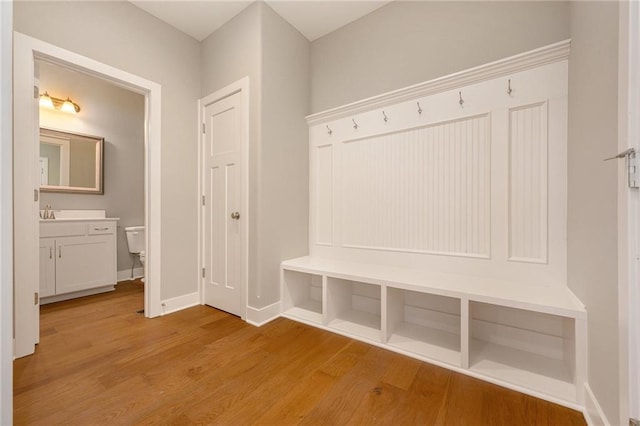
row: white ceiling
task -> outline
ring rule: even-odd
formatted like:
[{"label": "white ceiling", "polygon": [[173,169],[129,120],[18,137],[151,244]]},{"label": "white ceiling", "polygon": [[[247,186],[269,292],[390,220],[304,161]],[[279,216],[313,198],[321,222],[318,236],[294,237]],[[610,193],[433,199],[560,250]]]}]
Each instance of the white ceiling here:
[{"label": "white ceiling", "polygon": [[[368,14],[390,1],[375,0],[265,0],[275,11],[305,36],[308,40],[312,41]],[[204,39],[251,4],[254,0],[130,0],[133,4],[199,41]]]}]

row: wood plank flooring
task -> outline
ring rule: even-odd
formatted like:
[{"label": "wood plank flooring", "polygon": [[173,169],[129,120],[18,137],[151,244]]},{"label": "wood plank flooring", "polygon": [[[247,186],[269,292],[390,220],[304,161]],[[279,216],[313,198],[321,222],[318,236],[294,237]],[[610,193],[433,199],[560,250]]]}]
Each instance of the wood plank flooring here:
[{"label": "wood plank flooring", "polygon": [[155,319],[147,319],[135,312],[143,307],[142,285],[136,281],[118,284],[115,292],[43,306],[41,310],[41,340],[34,355],[16,360],[14,364],[14,421],[16,425],[150,425],[154,424],[177,425],[202,424],[237,425],[348,425],[586,425],[581,413],[353,340],[285,319],[278,319],[260,328],[249,325],[237,318],[209,307],[200,306]]}]

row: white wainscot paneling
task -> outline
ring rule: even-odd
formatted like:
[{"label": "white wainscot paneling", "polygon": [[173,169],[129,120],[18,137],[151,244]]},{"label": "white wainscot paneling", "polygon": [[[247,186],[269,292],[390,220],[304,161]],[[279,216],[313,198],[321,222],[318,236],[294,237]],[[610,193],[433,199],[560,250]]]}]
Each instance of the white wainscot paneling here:
[{"label": "white wainscot paneling", "polygon": [[333,209],[333,161],[332,157],[333,153],[332,145],[323,145],[313,148],[317,151],[315,156],[316,166],[315,188],[316,196],[316,209],[315,214],[316,228],[316,244],[323,245],[332,245],[333,219],[332,211]]},{"label": "white wainscot paneling", "polygon": [[509,259],[513,261],[547,263],[547,138],[547,102],[542,102],[509,110],[509,169],[510,173],[509,184]]},{"label": "white wainscot paneling", "polygon": [[490,257],[490,114],[484,114],[393,133],[343,142],[341,149],[341,241],[343,247],[359,248],[478,257]]}]

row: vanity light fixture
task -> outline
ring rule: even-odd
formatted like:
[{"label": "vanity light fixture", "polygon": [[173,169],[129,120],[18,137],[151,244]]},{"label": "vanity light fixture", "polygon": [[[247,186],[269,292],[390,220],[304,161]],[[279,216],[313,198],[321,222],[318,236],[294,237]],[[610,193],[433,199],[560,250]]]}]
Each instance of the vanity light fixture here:
[{"label": "vanity light fixture", "polygon": [[53,101],[46,91],[45,92],[45,93],[40,95],[39,103],[40,107],[48,108],[50,109],[54,109],[54,106]]},{"label": "vanity light fixture", "polygon": [[50,96],[45,90],[44,94],[40,94],[39,106],[50,109],[59,109],[60,111],[75,114],[80,111],[80,106],[72,101],[68,96],[65,100]]}]

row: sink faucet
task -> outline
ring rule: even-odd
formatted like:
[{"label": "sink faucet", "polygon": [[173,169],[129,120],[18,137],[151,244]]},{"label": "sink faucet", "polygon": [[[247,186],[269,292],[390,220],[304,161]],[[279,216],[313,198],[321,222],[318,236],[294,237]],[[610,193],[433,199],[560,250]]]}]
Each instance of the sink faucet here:
[{"label": "sink faucet", "polygon": [[45,206],[44,213],[44,219],[55,219],[55,217],[54,213],[50,204],[48,204]]}]

